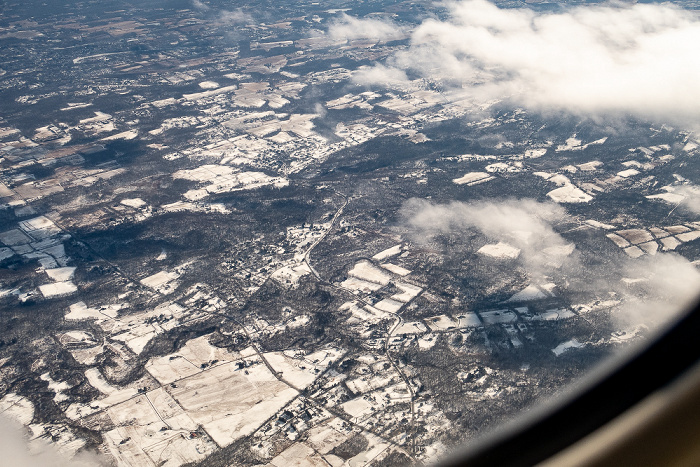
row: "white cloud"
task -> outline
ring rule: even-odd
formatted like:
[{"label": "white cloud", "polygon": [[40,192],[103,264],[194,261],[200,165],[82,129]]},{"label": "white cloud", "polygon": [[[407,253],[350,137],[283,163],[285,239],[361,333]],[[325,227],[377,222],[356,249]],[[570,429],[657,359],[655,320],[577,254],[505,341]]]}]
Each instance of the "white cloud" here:
[{"label": "white cloud", "polygon": [[204,3],[200,0],[192,0],[192,4],[195,9],[202,11],[206,11],[210,9],[208,5]]},{"label": "white cloud", "polygon": [[12,419],[2,416],[0,420],[0,452],[2,457],[0,464],[15,467],[92,467],[107,466],[107,462],[90,453],[81,453],[70,460],[53,446],[41,439],[37,439],[29,442],[24,432],[25,428]]},{"label": "white cloud", "polygon": [[617,321],[624,325],[637,324],[641,323],[655,325],[667,322],[697,299],[698,292],[700,288],[700,273],[695,266],[682,256],[670,253],[643,258],[635,261],[629,260],[623,265],[622,272],[624,278],[632,279],[627,286],[621,286],[618,291],[624,299],[625,303],[617,316]]},{"label": "white cloud", "polygon": [[379,84],[384,87],[389,87],[400,86],[408,82],[408,78],[403,70],[397,68],[385,66],[381,64],[377,64],[370,67],[360,67],[353,75],[353,81],[358,84],[367,85],[374,85]]},{"label": "white cloud", "polygon": [[[562,110],[583,114],[630,114],[647,118],[696,123],[700,120],[700,107],[696,105],[700,98],[700,55],[696,52],[700,39],[700,20],[697,13],[666,5],[631,5],[579,6],[562,13],[537,13],[529,9],[502,9],[484,0],[447,3],[449,14],[446,20],[427,19],[412,32],[410,47],[393,55],[387,62],[387,66],[404,72],[409,71],[423,77],[443,80],[477,100],[509,97],[515,104],[538,110]],[[377,75],[379,84],[386,69]],[[355,23],[368,20],[355,20],[354,28],[363,29]]]},{"label": "white cloud", "polygon": [[681,203],[682,207],[686,210],[694,214],[700,214],[700,187],[692,185],[683,185],[674,187],[673,193],[684,197]]},{"label": "white cloud", "polygon": [[249,14],[239,9],[231,11],[227,10],[222,11],[219,16],[218,21],[225,24],[243,24],[250,23],[253,21],[253,17]]},{"label": "white cloud", "polygon": [[523,263],[530,274],[534,276],[542,276],[561,266],[563,260],[561,252],[567,251],[567,242],[553,229],[552,225],[567,217],[566,211],[559,205],[552,203],[542,203],[532,200],[485,201],[472,203],[453,202],[441,205],[418,199],[411,199],[402,207],[402,216],[405,220],[405,225],[420,238],[425,238],[433,235],[454,232],[464,232],[468,229],[476,229],[488,238],[489,242],[503,242],[520,250],[519,262]]},{"label": "white cloud", "polygon": [[[244,24],[253,22],[253,17],[239,8],[235,10],[222,10],[216,13],[216,22],[225,25]],[[193,7],[200,12],[208,12],[212,11],[211,7],[202,1],[200,0],[191,0]]]},{"label": "white cloud", "polygon": [[360,19],[343,14],[340,18],[334,21],[330,26],[328,30],[328,34],[332,39],[339,40],[346,40],[369,39],[379,41],[389,41],[402,39],[406,37],[406,33],[403,28],[388,20],[372,18]]},{"label": "white cloud", "polygon": [[[695,266],[682,256],[672,253],[665,253],[634,259],[623,256],[615,261],[574,252],[569,256],[571,244],[558,233],[554,227],[558,222],[570,220],[564,209],[553,203],[542,203],[531,200],[482,201],[473,203],[452,202],[448,204],[434,204],[424,200],[413,199],[406,202],[402,209],[403,224],[417,241],[439,234],[466,235],[469,230],[477,230],[488,238],[489,242],[503,242],[522,250],[516,261],[524,267],[533,282],[555,276],[560,278],[569,292],[576,293],[581,292],[590,296],[620,298],[622,302],[612,319],[622,327],[640,324],[655,326],[667,321],[695,299],[700,289],[700,273]],[[455,252],[445,251],[446,256]],[[480,242],[473,247],[480,248]]]}]

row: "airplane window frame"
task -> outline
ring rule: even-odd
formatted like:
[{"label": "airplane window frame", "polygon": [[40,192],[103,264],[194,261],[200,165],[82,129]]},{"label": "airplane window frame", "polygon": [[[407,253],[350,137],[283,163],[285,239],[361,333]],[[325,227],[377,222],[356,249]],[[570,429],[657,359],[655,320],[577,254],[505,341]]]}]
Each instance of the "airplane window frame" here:
[{"label": "airplane window frame", "polygon": [[698,300],[649,339],[628,349],[605,361],[559,396],[548,403],[542,403],[509,423],[455,451],[437,465],[442,467],[463,466],[475,467],[486,466],[512,467],[534,465],[549,459],[577,443],[623,414],[653,394],[680,379],[700,362],[700,300]]}]

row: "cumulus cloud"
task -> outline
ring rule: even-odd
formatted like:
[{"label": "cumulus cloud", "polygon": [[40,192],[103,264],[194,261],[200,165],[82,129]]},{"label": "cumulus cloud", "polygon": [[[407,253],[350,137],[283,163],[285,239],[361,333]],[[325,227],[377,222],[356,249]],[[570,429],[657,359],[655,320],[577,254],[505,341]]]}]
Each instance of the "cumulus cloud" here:
[{"label": "cumulus cloud", "polygon": [[406,38],[406,31],[398,25],[388,20],[373,18],[360,19],[343,14],[340,18],[333,21],[328,30],[329,37],[335,40],[348,40],[369,39],[379,41],[389,41],[402,39]]},{"label": "cumulus cloud", "polygon": [[682,185],[680,186],[674,187],[673,193],[682,196],[683,198],[680,204],[686,210],[694,214],[700,214],[700,187],[689,185]]},{"label": "cumulus cloud", "polygon": [[204,3],[200,0],[192,0],[192,4],[194,8],[200,11],[207,11],[211,8],[206,4]]},{"label": "cumulus cloud", "polygon": [[[390,57],[384,66],[423,77],[441,80],[471,97],[482,100],[509,98],[516,104],[537,110],[561,110],[584,114],[631,114],[646,118],[695,123],[700,115],[700,108],[696,104],[700,96],[700,55],[696,52],[700,39],[700,19],[696,13],[668,5],[641,4],[573,7],[562,13],[538,13],[528,9],[502,9],[484,0],[469,0],[449,3],[447,20],[427,19],[412,32],[409,48]],[[361,80],[367,84],[369,73],[364,73]],[[356,23],[368,20],[354,20],[354,28],[363,29]],[[377,74],[378,84],[387,70]]]},{"label": "cumulus cloud", "polygon": [[632,325],[640,323],[657,325],[668,321],[696,300],[700,286],[700,273],[695,266],[682,256],[672,253],[667,253],[640,259],[636,261],[629,260],[624,263],[621,270],[623,277],[621,283],[625,288],[617,288],[625,302],[617,316],[618,321],[625,325]]},{"label": "cumulus cloud", "polygon": [[11,418],[0,416],[0,452],[2,456],[0,464],[15,467],[97,467],[108,465],[96,456],[89,453],[82,453],[70,459],[60,452],[53,446],[39,439],[28,442],[24,427]]},{"label": "cumulus cloud", "polygon": [[225,10],[219,14],[218,21],[225,24],[244,24],[249,23],[253,21],[253,17],[249,14],[240,9],[232,10],[233,11]]},{"label": "cumulus cloud", "polygon": [[554,275],[565,281],[568,292],[579,292],[598,297],[622,299],[614,318],[621,327],[640,324],[655,326],[665,322],[695,299],[700,289],[700,273],[695,266],[682,256],[672,253],[665,253],[634,259],[626,257],[611,262],[600,258],[584,258],[571,249],[571,244],[556,231],[558,222],[571,220],[561,205],[525,200],[482,201],[471,203],[456,202],[436,204],[424,200],[412,199],[405,203],[401,212],[404,226],[418,239],[427,238],[439,234],[466,234],[468,230],[476,230],[487,237],[488,242],[504,242],[521,250],[517,261],[525,268],[533,283]]},{"label": "cumulus cloud", "polygon": [[399,68],[385,66],[381,64],[377,64],[370,67],[369,66],[361,67],[353,74],[353,81],[358,84],[367,85],[380,85],[384,87],[392,87],[399,86],[408,82],[408,78],[405,72]]},{"label": "cumulus cloud", "polygon": [[201,0],[191,0],[192,6],[197,10],[204,13],[204,12],[209,13],[209,16],[217,15],[215,17],[216,22],[222,25],[227,25],[246,24],[253,21],[253,17],[241,9],[214,11],[212,14],[212,8]]},{"label": "cumulus cloud", "polygon": [[475,229],[486,236],[491,242],[504,242],[520,250],[519,260],[523,263],[531,274],[538,276],[562,266],[561,256],[566,254],[568,243],[553,229],[552,225],[567,217],[566,211],[559,205],[554,203],[542,203],[532,200],[484,201],[472,203],[452,202],[448,204],[434,204],[425,200],[413,199],[405,203],[401,213],[406,226],[419,237],[425,238],[437,234],[456,232],[463,232],[469,229]]}]

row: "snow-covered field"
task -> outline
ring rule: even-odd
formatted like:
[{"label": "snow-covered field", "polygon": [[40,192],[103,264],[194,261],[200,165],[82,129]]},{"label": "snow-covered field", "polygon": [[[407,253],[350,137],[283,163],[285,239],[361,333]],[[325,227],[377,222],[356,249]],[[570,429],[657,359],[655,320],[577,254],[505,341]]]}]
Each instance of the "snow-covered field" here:
[{"label": "snow-covered field", "polygon": [[145,278],[139,281],[144,285],[162,294],[166,295],[173,292],[179,284],[177,280],[179,277],[179,273],[172,271],[162,271]]},{"label": "snow-covered field", "polygon": [[569,184],[553,190],[546,194],[554,201],[560,203],[586,203],[592,200],[593,197],[572,184]]},{"label": "snow-covered field", "polygon": [[348,275],[358,278],[362,280],[379,284],[383,286],[388,284],[391,280],[391,276],[387,274],[367,261],[360,261],[348,272]]},{"label": "snow-covered field", "polygon": [[270,276],[282,284],[294,287],[298,285],[299,281],[302,277],[311,273],[310,269],[306,263],[300,263],[302,264],[283,266]]},{"label": "snow-covered field", "polygon": [[39,290],[45,298],[52,298],[66,296],[74,294],[78,290],[76,285],[70,281],[64,281],[60,282],[57,282],[46,284],[39,286]]},{"label": "snow-covered field", "polygon": [[131,207],[136,209],[141,208],[147,205],[147,204],[143,199],[139,198],[126,198],[128,199],[123,199],[119,202],[126,206]]},{"label": "snow-covered field", "polygon": [[431,330],[436,331],[444,331],[449,329],[453,329],[457,327],[458,323],[450,317],[443,315],[439,315],[432,317],[426,318],[425,322],[426,321]]},{"label": "snow-covered field", "polygon": [[535,315],[529,319],[535,321],[540,320],[550,321],[571,318],[576,316],[571,310],[564,308],[558,308],[556,309],[550,309]]},{"label": "snow-covered field", "polygon": [[14,393],[7,393],[0,401],[0,414],[17,422],[23,425],[29,425],[33,419],[35,411],[33,403],[31,401],[24,397]]},{"label": "snow-covered field", "polygon": [[388,317],[387,313],[374,307],[367,306],[363,306],[358,302],[347,302],[339,307],[339,311],[351,311],[352,317],[349,321],[364,323],[374,323],[379,321]]},{"label": "snow-covered field", "polygon": [[251,362],[243,369],[232,363],[219,365],[178,381],[176,387],[169,391],[173,397],[197,424],[201,424],[219,446],[225,446],[242,437],[251,434],[267,419],[296,397],[298,392],[276,379],[262,362]]},{"label": "snow-covered field", "polygon": [[116,318],[118,314],[118,311],[125,306],[120,304],[102,306],[98,309],[88,307],[85,303],[81,301],[74,304],[69,307],[70,312],[65,315],[65,319],[70,320],[93,319],[99,320],[112,319]]},{"label": "snow-covered field", "polygon": [[453,179],[453,183],[460,185],[466,184],[466,185],[470,186],[490,181],[495,178],[488,173],[484,172],[470,172],[461,177]]},{"label": "snow-covered field", "polygon": [[524,289],[510,297],[506,302],[520,302],[536,300],[547,298],[546,294],[536,286],[531,284]]},{"label": "snow-covered field", "polygon": [[212,194],[216,194],[256,188],[267,186],[283,187],[288,185],[289,181],[282,177],[276,177],[270,176],[262,172],[242,172],[238,169],[227,165],[203,165],[194,169],[187,169],[179,170],[173,174],[173,178],[208,183],[205,187],[187,191],[183,196],[190,201],[198,201]]},{"label": "snow-covered field", "polygon": [[571,339],[571,340],[561,343],[551,351],[557,356],[559,356],[568,350],[577,348],[581,348],[586,345],[581,343],[575,339]]},{"label": "snow-covered field", "polygon": [[605,235],[627,254],[631,257],[636,258],[646,254],[651,255],[655,255],[660,248],[667,251],[673,250],[682,243],[693,241],[700,238],[700,227],[695,223],[688,223],[685,225],[675,225],[662,227],[652,227],[648,229],[630,229],[620,230]]},{"label": "snow-covered field", "polygon": [[517,315],[513,312],[509,310],[493,310],[489,311],[478,312],[485,325],[508,323],[513,322],[517,320]]},{"label": "snow-covered field", "polygon": [[391,296],[391,299],[400,302],[407,303],[417,296],[422,292],[423,288],[404,282],[400,282],[395,282],[395,286],[401,290],[401,293],[398,293]]},{"label": "snow-covered field", "polygon": [[305,389],[332,363],[338,359],[343,353],[340,349],[332,348],[317,351],[311,354],[306,355],[301,351],[270,352],[263,355],[277,373],[281,373],[283,378],[295,387],[299,389]]},{"label": "snow-covered field", "polygon": [[401,244],[398,244],[381,252],[374,255],[372,259],[376,261],[382,261],[397,255],[401,253]]},{"label": "snow-covered field", "polygon": [[412,322],[404,322],[394,330],[393,335],[411,334],[420,334],[424,333],[428,331],[427,327],[420,321],[414,321]]},{"label": "snow-covered field", "polygon": [[153,465],[173,467],[203,459],[207,455],[213,453],[217,447],[212,441],[198,431],[198,424],[191,419],[163,388],[158,388],[109,408],[106,412],[117,428],[105,433],[105,444],[120,466],[149,466]]},{"label": "snow-covered field", "polygon": [[458,328],[474,327],[478,327],[482,325],[481,321],[478,316],[474,313],[465,313],[456,317],[458,321]]},{"label": "snow-covered field", "polygon": [[485,245],[478,250],[477,253],[487,256],[500,259],[516,259],[520,253],[520,249],[514,247],[502,242],[495,244],[489,244]]},{"label": "snow-covered field", "polygon": [[384,299],[374,304],[374,307],[380,310],[385,311],[390,313],[394,313],[398,312],[405,303],[391,299]]},{"label": "snow-covered field", "polygon": [[371,282],[360,279],[356,277],[349,277],[339,285],[344,288],[353,290],[357,292],[367,293],[379,290],[382,286],[382,284],[375,282]]},{"label": "snow-covered field", "polygon": [[411,273],[411,271],[398,265],[391,263],[383,263],[382,262],[381,267],[393,273],[401,276],[405,276]]}]

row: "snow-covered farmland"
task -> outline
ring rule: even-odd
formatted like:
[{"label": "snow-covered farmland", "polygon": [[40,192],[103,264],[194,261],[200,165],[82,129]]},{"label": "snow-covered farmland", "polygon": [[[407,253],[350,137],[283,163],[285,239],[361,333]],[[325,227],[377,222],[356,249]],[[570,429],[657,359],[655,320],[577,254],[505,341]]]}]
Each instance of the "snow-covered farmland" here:
[{"label": "snow-covered farmland", "polygon": [[401,253],[402,249],[401,248],[401,244],[398,244],[381,252],[374,255],[372,259],[376,261],[383,261],[389,258],[397,255]]},{"label": "snow-covered farmland", "polygon": [[565,352],[571,349],[581,348],[586,345],[581,343],[574,339],[570,340],[562,343],[555,347],[552,351],[556,356],[559,356]]},{"label": "snow-covered farmland", "polygon": [[391,299],[384,299],[374,304],[374,307],[380,310],[385,311],[391,313],[395,313],[399,311],[404,304],[403,302],[398,301]]},{"label": "snow-covered farmland", "polygon": [[139,281],[144,285],[164,295],[171,293],[176,289],[179,284],[177,280],[179,278],[179,274],[175,272],[162,271],[145,278]]},{"label": "snow-covered farmland", "polygon": [[428,331],[427,327],[420,321],[415,321],[411,322],[404,322],[394,329],[393,334],[397,335],[408,334],[422,334]]},{"label": "snow-covered farmland", "polygon": [[517,248],[502,242],[495,244],[489,244],[485,245],[478,250],[477,253],[487,256],[500,259],[516,259],[520,253],[520,249]]},{"label": "snow-covered farmland", "polygon": [[401,290],[401,293],[398,293],[391,296],[391,299],[400,302],[407,303],[417,296],[424,290],[420,287],[405,282],[395,281],[395,286]]},{"label": "snow-covered farmland", "polygon": [[473,327],[477,327],[481,326],[481,321],[478,316],[474,313],[464,313],[456,317],[458,321],[458,327],[460,328]]},{"label": "snow-covered farmland", "polygon": [[411,271],[398,265],[391,263],[383,263],[382,262],[381,267],[393,273],[401,276],[405,276],[411,273]]},{"label": "snow-covered farmland", "polygon": [[379,284],[383,286],[388,284],[391,280],[391,276],[387,274],[367,261],[360,261],[348,273],[348,275],[362,280]]},{"label": "snow-covered farmland", "polygon": [[169,391],[173,397],[196,423],[202,425],[218,445],[225,446],[253,432],[267,419],[282,408],[298,395],[297,391],[277,380],[262,362],[252,359],[244,369],[233,363],[228,363],[210,368],[178,381],[176,387]]},{"label": "snow-covered farmland", "polygon": [[173,178],[208,183],[205,187],[187,191],[183,196],[191,201],[198,201],[212,194],[224,193],[242,190],[253,189],[259,188],[265,186],[283,187],[288,185],[289,181],[282,177],[274,177],[261,172],[242,172],[236,168],[224,165],[212,165],[210,164],[187,170],[179,170],[173,174]]},{"label": "snow-covered farmland", "polygon": [[339,307],[339,311],[348,311],[353,315],[348,321],[348,323],[375,323],[388,317],[387,313],[371,306],[363,306],[358,302],[347,302]]},{"label": "snow-covered farmland", "polygon": [[155,465],[173,467],[202,459],[216,450],[217,446],[205,435],[199,431],[198,424],[190,418],[170,395],[161,387],[123,402],[106,410],[116,428],[105,433],[105,444],[120,465],[131,466]]},{"label": "snow-covered farmland", "polygon": [[486,311],[478,312],[485,325],[500,324],[513,322],[517,320],[517,316],[514,311],[506,310],[494,310],[490,311]]},{"label": "snow-covered farmland", "polygon": [[506,302],[521,302],[537,300],[549,297],[541,290],[536,285],[530,284],[524,289],[510,297]]},{"label": "snow-covered farmland", "polygon": [[484,172],[470,172],[461,177],[452,180],[454,184],[461,185],[466,184],[467,186],[471,186],[487,182],[495,178],[488,173]]},{"label": "snow-covered farmland", "polygon": [[57,282],[46,284],[39,286],[39,290],[45,298],[50,298],[61,297],[71,295],[77,292],[77,286],[73,282],[69,281],[63,281],[61,282]]},{"label": "snow-covered farmland", "polygon": [[593,197],[572,184],[569,184],[553,190],[546,194],[554,201],[560,203],[586,203],[592,200]]},{"label": "snow-covered farmland", "polygon": [[264,354],[264,356],[274,370],[281,374],[282,377],[296,388],[301,389],[307,388],[322,373],[328,368],[328,366],[342,356],[343,352],[339,349],[333,348],[327,348],[307,355],[302,351],[296,351],[292,350],[283,352],[272,352]]},{"label": "snow-covered farmland", "polygon": [[302,277],[311,273],[309,266],[305,263],[294,265],[288,265],[281,268],[274,272],[271,277],[282,284],[292,287],[296,287],[299,283],[299,281]]},{"label": "snow-covered farmland", "polygon": [[443,315],[437,315],[439,316],[430,317],[425,320],[429,328],[434,331],[443,331],[456,328],[458,323],[450,317]]}]

